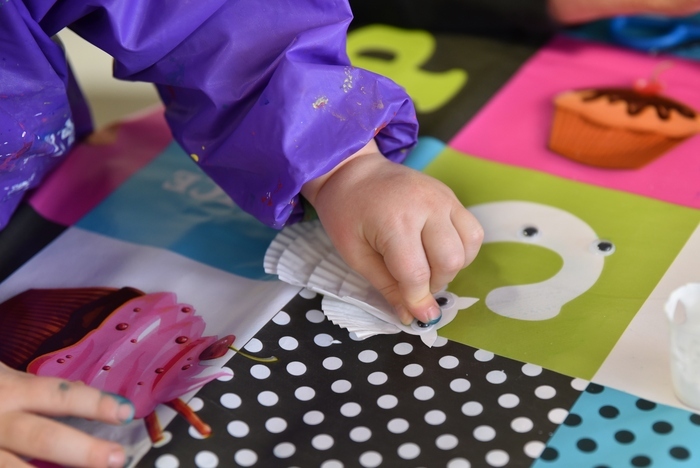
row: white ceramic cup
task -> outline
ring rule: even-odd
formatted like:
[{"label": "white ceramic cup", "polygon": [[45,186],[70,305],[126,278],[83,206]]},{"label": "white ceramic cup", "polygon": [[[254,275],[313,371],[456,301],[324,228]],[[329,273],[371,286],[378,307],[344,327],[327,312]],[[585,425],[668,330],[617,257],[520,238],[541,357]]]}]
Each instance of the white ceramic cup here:
[{"label": "white ceramic cup", "polygon": [[700,409],[700,283],[690,283],[675,290],[670,296],[666,303],[664,308],[670,324],[671,368],[672,381],[676,394],[681,401],[692,408]]}]

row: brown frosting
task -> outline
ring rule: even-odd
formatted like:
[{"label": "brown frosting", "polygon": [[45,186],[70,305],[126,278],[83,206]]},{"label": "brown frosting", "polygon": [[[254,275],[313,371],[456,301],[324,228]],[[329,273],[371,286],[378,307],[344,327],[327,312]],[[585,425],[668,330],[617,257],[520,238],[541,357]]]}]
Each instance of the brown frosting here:
[{"label": "brown frosting", "polygon": [[603,88],[599,89],[589,90],[589,94],[582,98],[584,102],[592,101],[601,98],[607,98],[610,103],[621,101],[627,102],[627,112],[631,115],[636,115],[642,112],[646,107],[650,106],[654,107],[660,119],[665,120],[669,119],[671,110],[676,110],[679,114],[691,119],[696,116],[695,110],[678,102],[663,96],[655,94],[646,94],[627,88]]}]

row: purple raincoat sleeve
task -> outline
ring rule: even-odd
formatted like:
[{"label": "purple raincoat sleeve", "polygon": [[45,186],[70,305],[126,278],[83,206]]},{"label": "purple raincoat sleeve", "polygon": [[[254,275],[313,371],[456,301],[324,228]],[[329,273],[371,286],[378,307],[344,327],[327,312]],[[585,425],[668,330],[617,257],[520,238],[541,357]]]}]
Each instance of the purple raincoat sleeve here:
[{"label": "purple raincoat sleeve", "polygon": [[209,2],[169,2],[167,8],[160,3],[143,0],[121,1],[62,1],[43,11],[46,2],[36,1],[34,13],[47,33],[54,33],[69,23],[74,31],[115,57],[115,77],[155,83],[166,106],[166,116],[175,138],[191,156],[241,207],[265,223],[278,228],[301,217],[299,194],[302,184],[324,174],[376,136],[381,151],[391,160],[400,161],[415,142],[417,129],[414,107],[402,88],[384,77],[350,66],[345,50],[346,29],[352,17],[346,0],[248,0]]},{"label": "purple raincoat sleeve", "polygon": [[63,159],[75,142],[91,131],[90,117],[78,88],[67,65],[64,53],[59,43],[51,38],[34,19],[24,3],[12,1],[0,3],[0,230],[4,227],[26,193],[39,185],[44,177]]}]

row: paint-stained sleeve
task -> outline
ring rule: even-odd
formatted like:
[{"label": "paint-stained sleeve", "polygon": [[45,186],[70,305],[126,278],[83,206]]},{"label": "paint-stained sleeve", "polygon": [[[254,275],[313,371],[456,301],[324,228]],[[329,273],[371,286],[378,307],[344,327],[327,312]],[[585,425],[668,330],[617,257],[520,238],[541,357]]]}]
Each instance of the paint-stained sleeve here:
[{"label": "paint-stained sleeve", "polygon": [[[304,183],[324,174],[375,137],[384,156],[399,162],[415,142],[417,127],[413,105],[403,89],[388,79],[350,66],[345,50],[346,29],[352,17],[346,0],[249,0],[209,2],[169,2],[167,9],[161,2],[134,1],[105,2],[98,8],[81,6],[82,12],[70,12],[78,19],[71,28],[115,57],[115,77],[155,83],[166,106],[166,116],[175,138],[199,165],[244,209],[268,225],[279,227],[302,216],[299,191]],[[56,21],[68,3],[62,2],[45,22]]]}]

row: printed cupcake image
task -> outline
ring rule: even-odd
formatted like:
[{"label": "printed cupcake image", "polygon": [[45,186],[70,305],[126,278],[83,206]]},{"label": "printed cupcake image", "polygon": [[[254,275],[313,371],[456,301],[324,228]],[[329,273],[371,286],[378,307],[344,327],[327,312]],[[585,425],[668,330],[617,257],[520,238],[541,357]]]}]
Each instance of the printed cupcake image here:
[{"label": "printed cupcake image", "polygon": [[84,383],[104,391],[119,394],[129,399],[135,405],[135,418],[144,418],[151,441],[157,442],[164,436],[154,410],[158,404],[165,404],[177,411],[205,437],[211,433],[209,426],[199,419],[179,397],[225,374],[220,366],[207,366],[204,362],[224,356],[236,337],[203,336],[205,323],[190,304],[178,303],[175,294],[168,292],[147,293],[128,287],[119,289],[94,287],[67,289],[29,289],[0,304],[0,361],[16,369],[43,376],[51,376]]},{"label": "printed cupcake image", "polygon": [[657,82],[639,84],[632,88],[603,88],[568,91],[558,95],[554,100],[555,113],[550,135],[549,148],[556,153],[580,163],[604,168],[621,169],[633,169],[642,167],[700,131],[700,118],[697,111],[686,105],[659,94],[660,88]]}]

